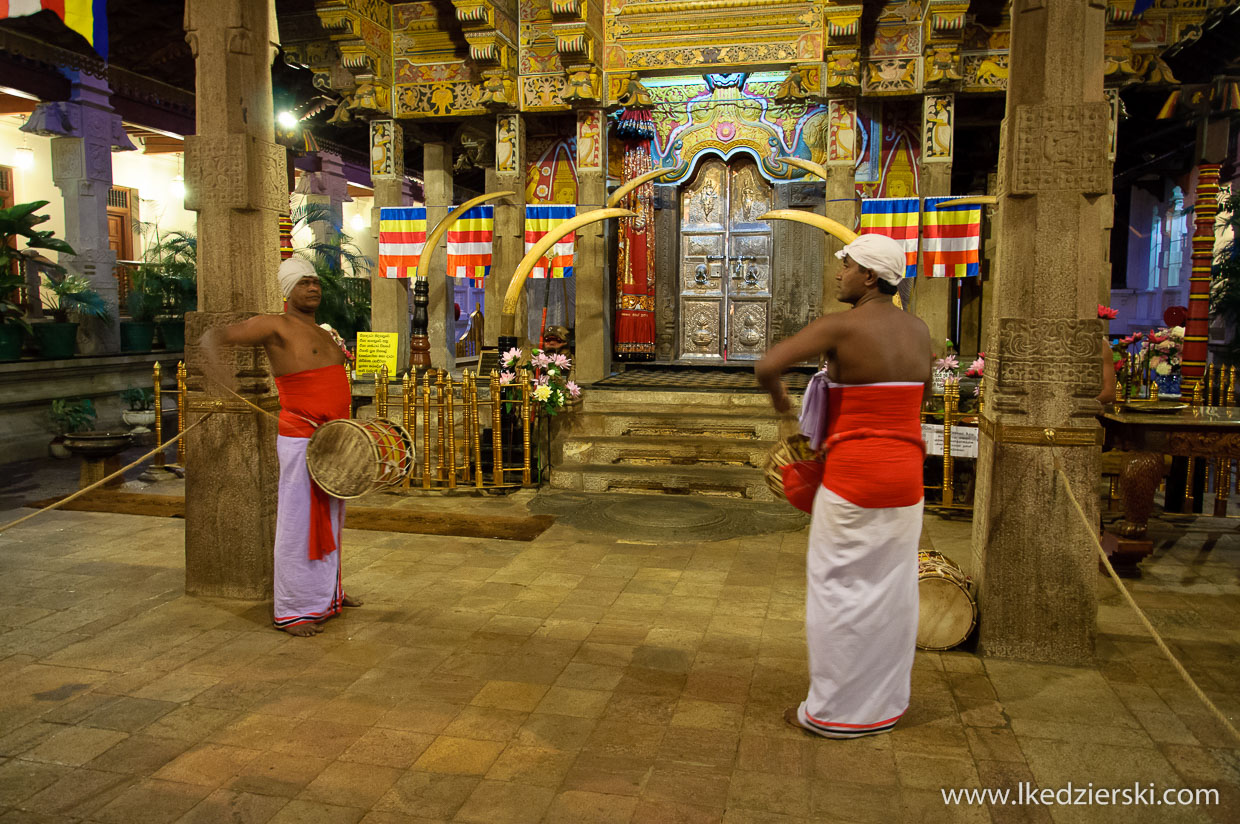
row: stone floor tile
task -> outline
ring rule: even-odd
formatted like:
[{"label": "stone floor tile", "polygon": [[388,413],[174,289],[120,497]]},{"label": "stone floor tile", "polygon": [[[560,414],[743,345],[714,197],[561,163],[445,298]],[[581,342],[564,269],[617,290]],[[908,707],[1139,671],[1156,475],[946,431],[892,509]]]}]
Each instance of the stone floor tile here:
[{"label": "stone floor tile", "polygon": [[610,795],[634,796],[641,793],[653,769],[652,762],[648,759],[629,756],[615,756],[584,752],[577,757],[566,776],[562,785],[563,789]]},{"label": "stone floor tile", "polygon": [[684,727],[670,727],[664,737],[658,755],[659,761],[682,762],[700,765],[707,765],[717,770],[724,771],[731,769],[734,763],[739,741],[739,733],[726,730],[712,730]]},{"label": "stone floor tile", "polygon": [[726,806],[787,815],[804,816],[810,814],[810,781],[804,778],[741,770],[736,770],[732,773]]},{"label": "stone floor tile", "polygon": [[709,808],[671,801],[658,801],[641,799],[636,807],[630,820],[631,824],[718,824],[723,821],[724,812],[722,808]]},{"label": "stone floor tile", "polygon": [[85,764],[87,768],[120,773],[132,776],[147,776],[185,752],[192,744],[172,739],[155,738],[142,734],[127,737]]},{"label": "stone floor tile", "polygon": [[365,810],[302,800],[291,800],[269,820],[269,824],[356,824],[365,814]]},{"label": "stone floor tile", "polygon": [[337,761],[330,764],[307,785],[298,796],[299,799],[357,808],[365,810],[371,808],[395,783],[402,774],[401,769],[376,765]]},{"label": "stone floor tile", "polygon": [[329,764],[331,760],[303,753],[292,755],[271,751],[263,753],[243,766],[228,784],[227,788],[240,792],[247,792],[293,798]]},{"label": "stone floor tile", "polygon": [[287,799],[275,796],[268,796],[251,793],[241,793],[225,789],[217,789],[180,818],[174,824],[254,824],[264,824],[289,803]]},{"label": "stone floor tile", "polygon": [[731,731],[739,733],[743,716],[742,704],[721,703],[682,698],[671,721],[672,727],[684,727]]},{"label": "stone floor tile", "polygon": [[477,706],[467,706],[442,730],[442,735],[506,742],[514,736],[528,718],[530,713],[525,712]]},{"label": "stone floor tile", "polygon": [[576,751],[584,746],[598,721],[592,718],[580,718],[572,716],[536,713],[530,716],[515,737],[515,742],[522,745],[566,751]]},{"label": "stone floor tile", "polygon": [[727,802],[730,776],[710,769],[680,764],[662,764],[657,764],[647,780],[642,792],[643,799],[665,802],[680,802],[702,808],[722,810]]},{"label": "stone floor tile", "polygon": [[653,760],[657,753],[666,729],[663,725],[649,725],[618,721],[600,720],[583,748],[587,751],[607,755],[628,756]]},{"label": "stone floor tile", "polygon": [[[1014,715],[1011,719],[1011,728],[1019,740],[1036,739],[1104,744],[1122,747],[1152,747],[1153,742],[1143,728],[1134,729],[1124,726],[1110,726],[1098,724],[1079,724],[1039,720],[1028,720]],[[1100,717],[1094,720],[1104,720]]]},{"label": "stone floor tile", "polygon": [[401,776],[395,784],[375,805],[375,810],[449,821],[469,797],[481,779],[476,776],[456,775],[410,771]]},{"label": "stone floor tile", "polygon": [[638,803],[636,798],[576,790],[568,790],[556,796],[544,820],[549,824],[581,824],[586,821],[595,824],[626,824],[631,820]]},{"label": "stone floor tile", "polygon": [[470,703],[476,706],[524,712],[533,712],[549,688],[545,685],[508,681],[488,681],[472,699]]},{"label": "stone floor tile", "polygon": [[183,670],[178,670],[162,676],[140,688],[132,694],[137,698],[183,703],[190,700],[221,681],[218,677],[199,674]]},{"label": "stone floor tile", "polygon": [[902,788],[937,790],[945,786],[973,787],[977,785],[978,779],[973,759],[940,758],[919,753],[910,753],[897,750],[894,754],[899,782]]},{"label": "stone floor tile", "polygon": [[462,710],[465,705],[440,701],[419,700],[415,702],[411,699],[409,704],[396,706],[388,711],[376,722],[375,726],[429,734],[439,734]]},{"label": "stone floor tile", "polygon": [[631,663],[633,654],[636,649],[635,645],[616,643],[603,643],[595,641],[585,641],[580,646],[574,658],[576,662],[605,666],[626,666]]},{"label": "stone floor tile", "polygon": [[604,712],[604,718],[608,720],[635,723],[665,725],[669,724],[676,711],[677,704],[658,695],[630,692],[614,692]]},{"label": "stone floor tile", "polygon": [[815,820],[844,821],[860,824],[883,824],[900,820],[899,790],[895,786],[879,790],[872,784],[859,784],[845,781],[819,778],[810,780],[810,801],[811,815]]},{"label": "stone floor tile", "polygon": [[448,819],[423,817],[388,811],[372,810],[364,816],[358,824],[447,824]]},{"label": "stone floor tile", "polygon": [[500,755],[485,776],[488,780],[554,788],[559,786],[577,757],[577,753],[511,743]]},{"label": "stone floor tile", "polygon": [[[1015,794],[1021,784],[1034,785],[1034,777],[1025,764],[1008,761],[991,761],[979,760],[975,762],[979,780],[978,789],[1005,790]],[[1001,804],[988,804],[992,821],[996,824],[1050,824],[1052,818],[1048,808],[1040,805],[1018,805],[1014,803],[1005,805]]]},{"label": "stone floor tile", "polygon": [[1149,736],[1155,743],[1166,744],[1195,745],[1200,743],[1180,717],[1172,712],[1143,711],[1145,712],[1134,712],[1138,720]]},{"label": "stone floor tile", "polygon": [[40,719],[10,729],[0,737],[0,757],[17,756],[33,748],[48,738],[64,729],[63,725],[50,723]]},{"label": "stone floor tile", "polygon": [[400,768],[408,768],[434,740],[433,735],[376,727],[365,733],[338,757],[340,761]]},{"label": "stone floor tile", "polygon": [[816,738],[807,742],[811,750],[812,774],[816,779],[882,787],[893,787],[899,782],[894,749],[883,745],[890,736],[883,736],[843,742]]},{"label": "stone floor tile", "polygon": [[985,805],[969,806],[965,805],[953,806],[945,804],[941,792],[937,790],[904,788],[899,795],[899,820],[922,822],[926,824],[987,824],[992,821],[990,811]]},{"label": "stone floor tile", "polygon": [[608,666],[593,664],[570,662],[554,683],[556,687],[605,691],[612,691],[624,677],[624,666]]},{"label": "stone floor tile", "polygon": [[303,721],[284,738],[270,741],[268,745],[271,750],[291,755],[302,753],[312,753],[316,756],[331,759],[336,758],[367,731],[368,727],[356,725],[341,724],[315,719],[309,719]]},{"label": "stone floor tile", "polygon": [[537,824],[543,817],[555,796],[553,789],[503,781],[484,780],[477,785],[453,820],[475,824]]},{"label": "stone floor tile", "polygon": [[212,792],[209,787],[152,779],[142,779],[105,806],[92,814],[92,819],[109,824],[162,824],[175,821]]},{"label": "stone floor tile", "polygon": [[136,780],[129,776],[82,768],[78,768],[67,773],[54,783],[21,803],[21,808],[44,814],[62,816],[66,818],[88,816],[126,790]]},{"label": "stone floor tile", "polygon": [[154,737],[175,739],[187,742],[197,742],[205,739],[221,727],[234,720],[235,716],[231,711],[188,705],[183,706],[163,716],[141,730],[143,734]]},{"label": "stone floor tile", "polygon": [[271,741],[289,736],[302,720],[291,716],[252,714],[242,716],[207,736],[206,740],[212,743],[236,746],[266,746]]},{"label": "stone floor tile", "polygon": [[601,717],[613,693],[599,690],[575,689],[553,686],[547,692],[534,711],[537,714],[551,714],[593,719]]},{"label": "stone floor tile", "polygon": [[965,732],[974,761],[1006,761],[1024,763],[1024,757],[1015,734],[1009,729],[1000,727],[966,727]]},{"label": "stone floor tile", "polygon": [[23,756],[26,760],[46,762],[72,766],[80,766],[91,760],[128,736],[125,732],[85,727],[67,726],[27,752]]},{"label": "stone floor tile", "polygon": [[255,758],[262,754],[262,750],[214,744],[203,744],[189,750],[155,772],[153,778],[200,785],[214,788],[224,784]]},{"label": "stone floor tile", "polygon": [[1043,739],[1021,738],[1020,743],[1030,770],[1039,784],[1044,787],[1064,787],[1070,782],[1076,785],[1092,781],[1096,786],[1129,786],[1136,782],[1149,782],[1163,786],[1176,786],[1177,775],[1162,754],[1155,748],[1120,746],[1086,742],[1065,742]]},{"label": "stone floor tile", "polygon": [[812,747],[813,742],[804,737],[799,739],[789,738],[773,738],[744,732],[739,739],[736,764],[737,769],[758,772],[767,772],[793,776],[804,776],[808,774],[816,748]]},{"label": "stone floor tile", "polygon": [[451,774],[480,776],[485,774],[506,746],[502,742],[479,740],[441,735],[437,737],[415,762],[412,769],[421,771]]}]

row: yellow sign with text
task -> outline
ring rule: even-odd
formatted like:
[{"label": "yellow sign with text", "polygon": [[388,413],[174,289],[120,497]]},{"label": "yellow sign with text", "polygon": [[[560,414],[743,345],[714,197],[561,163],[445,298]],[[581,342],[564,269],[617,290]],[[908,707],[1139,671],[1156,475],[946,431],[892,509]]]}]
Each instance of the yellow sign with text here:
[{"label": "yellow sign with text", "polygon": [[379,374],[383,366],[387,366],[389,377],[395,377],[397,368],[398,333],[366,332],[359,332],[357,336],[357,348],[355,362],[355,374],[360,377]]}]

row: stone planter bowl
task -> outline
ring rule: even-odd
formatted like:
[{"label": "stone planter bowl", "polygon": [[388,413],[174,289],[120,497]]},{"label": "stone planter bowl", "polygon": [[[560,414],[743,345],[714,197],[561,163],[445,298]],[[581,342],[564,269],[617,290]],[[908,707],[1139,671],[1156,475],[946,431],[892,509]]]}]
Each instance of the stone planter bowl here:
[{"label": "stone planter bowl", "polygon": [[95,432],[82,432],[66,435],[64,441],[64,445],[71,453],[87,459],[101,459],[114,456],[123,451],[132,444],[129,433],[109,432]]}]

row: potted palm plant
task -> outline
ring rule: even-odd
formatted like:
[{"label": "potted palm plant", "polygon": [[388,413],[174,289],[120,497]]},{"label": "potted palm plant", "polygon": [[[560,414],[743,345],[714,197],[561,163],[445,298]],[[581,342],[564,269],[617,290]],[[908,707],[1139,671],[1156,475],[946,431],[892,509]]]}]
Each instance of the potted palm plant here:
[{"label": "potted palm plant", "polygon": [[131,286],[126,298],[126,303],[129,319],[120,322],[120,344],[122,352],[148,352],[152,350],[156,327],[155,318],[164,303],[157,270],[143,264],[130,275]]},{"label": "potted palm plant", "polygon": [[[20,306],[7,298],[26,283],[19,268],[24,261],[23,252],[32,249],[45,249],[71,255],[76,254],[71,246],[61,239],[54,237],[53,231],[36,229],[38,225],[50,219],[50,216],[36,213],[49,203],[45,200],[14,205],[0,210],[0,361],[17,359],[20,355],[22,333],[31,329]],[[25,250],[19,249],[18,242],[22,238],[25,242]]]},{"label": "potted palm plant", "polygon": [[196,236],[193,232],[178,230],[162,232],[155,226],[146,225],[144,228],[152,240],[141,256],[145,264],[142,268],[143,291],[158,296],[158,306],[153,317],[158,327],[166,349],[170,351],[184,350],[184,328],[186,312],[195,310],[197,305],[196,270]]},{"label": "potted palm plant", "polygon": [[42,357],[50,359],[72,358],[76,352],[76,337],[79,324],[85,318],[107,319],[110,315],[109,307],[103,297],[93,289],[85,278],[68,274],[58,277],[45,274],[42,279],[41,298],[44,311],[51,316],[53,320],[33,324],[32,329]]}]

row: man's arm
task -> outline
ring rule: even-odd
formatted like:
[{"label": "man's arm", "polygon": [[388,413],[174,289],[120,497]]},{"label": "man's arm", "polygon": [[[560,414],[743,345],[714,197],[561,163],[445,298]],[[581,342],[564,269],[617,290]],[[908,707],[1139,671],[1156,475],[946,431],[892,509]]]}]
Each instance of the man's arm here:
[{"label": "man's arm", "polygon": [[830,350],[833,346],[840,318],[833,315],[827,315],[814,320],[800,332],[771,348],[755,366],[755,374],[759,383],[771,396],[773,405],[777,412],[787,412],[791,407],[786,388],[781,379],[785,371],[794,365],[805,361]]}]

